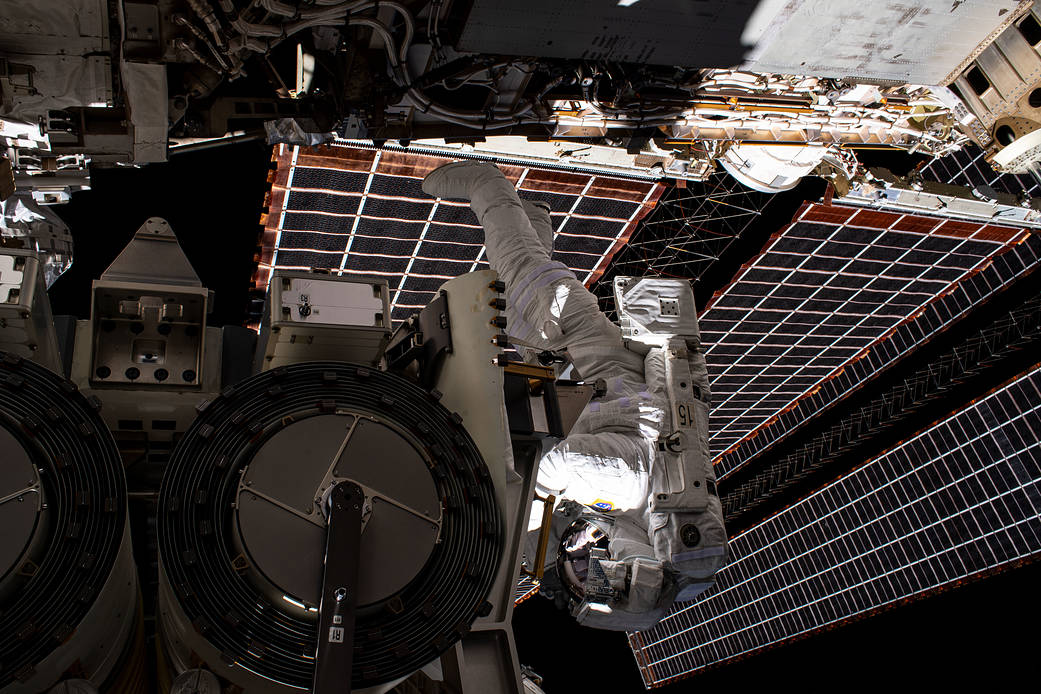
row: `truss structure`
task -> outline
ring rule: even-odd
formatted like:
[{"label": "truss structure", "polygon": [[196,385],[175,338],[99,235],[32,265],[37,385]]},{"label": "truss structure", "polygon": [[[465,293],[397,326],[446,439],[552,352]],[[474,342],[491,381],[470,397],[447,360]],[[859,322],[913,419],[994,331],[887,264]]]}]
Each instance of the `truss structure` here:
[{"label": "truss structure", "polygon": [[746,188],[723,171],[712,175],[703,182],[688,183],[667,188],[655,208],[641,223],[626,246],[618,253],[608,270],[592,290],[600,300],[601,308],[614,318],[613,276],[655,276],[678,277],[690,280],[697,291],[699,282],[712,265],[754,225],[774,196]]}]

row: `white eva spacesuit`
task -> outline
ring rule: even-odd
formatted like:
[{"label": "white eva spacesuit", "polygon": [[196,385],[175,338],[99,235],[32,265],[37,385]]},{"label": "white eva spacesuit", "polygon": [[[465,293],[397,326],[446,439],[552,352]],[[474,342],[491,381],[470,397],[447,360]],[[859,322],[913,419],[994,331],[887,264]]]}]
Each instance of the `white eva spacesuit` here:
[{"label": "white eva spacesuit", "polygon": [[618,326],[601,313],[596,300],[564,264],[551,260],[553,231],[547,206],[520,200],[514,187],[495,166],[487,163],[458,162],[439,168],[424,179],[423,190],[436,197],[468,200],[484,229],[489,262],[506,286],[508,333],[515,343],[540,350],[566,352],[581,380],[606,382],[606,393],[589,404],[565,440],[542,458],[537,484],[540,490],[577,503],[565,504],[557,511],[568,521],[567,529],[557,531],[559,552],[549,557],[570,596],[572,612],[583,624],[606,629],[642,629],[655,624],[676,599],[690,599],[710,585],[726,554],[726,536],[707,445],[709,387],[689,284],[672,280],[636,281],[627,303],[638,319],[627,345]]}]

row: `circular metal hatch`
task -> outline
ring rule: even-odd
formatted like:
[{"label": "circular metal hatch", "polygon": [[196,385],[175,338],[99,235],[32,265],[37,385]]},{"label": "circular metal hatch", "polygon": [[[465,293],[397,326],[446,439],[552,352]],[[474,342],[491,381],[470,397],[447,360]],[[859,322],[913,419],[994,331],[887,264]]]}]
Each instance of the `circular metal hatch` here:
[{"label": "circular metal hatch", "polygon": [[17,356],[0,352],[0,655],[0,690],[13,693],[48,691],[75,662],[84,678],[101,683],[115,667],[131,630],[137,597],[136,578],[127,529],[126,486],[122,464],[114,439],[98,413],[100,402],[83,396],[73,384],[41,366]]},{"label": "circular metal hatch", "polygon": [[45,539],[46,531],[40,527],[42,507],[42,490],[37,468],[20,441],[0,422],[0,449],[3,453],[3,463],[0,467],[0,526],[3,530],[0,534],[0,596],[7,597],[13,588],[14,581],[8,580],[16,573],[30,573],[35,564],[30,557],[35,555],[38,560],[38,552],[34,551]]},{"label": "circular metal hatch", "polygon": [[418,575],[429,558],[437,540],[441,523],[441,505],[430,469],[431,459],[391,423],[360,413],[343,411],[330,415],[319,415],[293,422],[266,441],[243,470],[236,497],[238,539],[261,580],[261,588],[293,605],[315,608],[319,603],[326,529],[325,496],[337,483],[348,480],[358,483],[365,494],[361,555],[366,558],[359,568],[358,607],[389,599]]},{"label": "circular metal hatch", "polygon": [[404,677],[439,656],[467,632],[472,622],[491,607],[486,600],[497,573],[504,546],[503,521],[488,469],[462,423],[431,394],[399,376],[341,362],[311,362],[281,367],[244,380],[207,404],[176,447],[164,478],[159,500],[160,614],[165,643],[185,662],[200,656],[215,673],[247,689],[310,688],[317,642],[317,608],[326,538],[325,496],[341,481],[358,483],[365,495],[359,569],[360,582],[355,625],[352,688],[361,689]]}]

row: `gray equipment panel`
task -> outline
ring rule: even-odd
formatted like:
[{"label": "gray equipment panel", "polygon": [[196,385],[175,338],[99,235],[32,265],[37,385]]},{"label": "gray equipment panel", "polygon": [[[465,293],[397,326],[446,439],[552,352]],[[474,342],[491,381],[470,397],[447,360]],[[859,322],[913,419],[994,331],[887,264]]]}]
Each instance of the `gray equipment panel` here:
[{"label": "gray equipment panel", "polygon": [[585,0],[581,2],[560,2],[556,0],[476,0],[457,47],[465,51],[709,68],[739,67],[755,71],[840,78],[853,77],[937,85],[957,71],[964,61],[1030,5],[1016,0],[920,0],[898,3],[865,3],[852,0],[711,0],[705,3],[688,0],[635,0],[624,5],[616,0]]},{"label": "gray equipment panel", "polygon": [[210,302],[209,292],[201,283],[179,245],[173,231],[165,220],[152,217],[138,229],[131,241],[93,285],[92,314],[94,339],[90,378],[92,385],[111,384],[125,385],[134,384],[165,387],[198,387],[203,383],[204,338]]},{"label": "gray equipment panel", "polygon": [[255,372],[303,361],[332,360],[375,365],[380,349],[390,332],[389,292],[386,280],[347,276],[324,275],[307,272],[279,270],[272,275],[266,300],[256,352]]},{"label": "gray equipment panel", "polygon": [[44,280],[45,268],[44,260],[38,252],[20,249],[2,248],[0,252],[0,351],[6,351],[36,362],[55,372],[61,372],[61,360]]}]

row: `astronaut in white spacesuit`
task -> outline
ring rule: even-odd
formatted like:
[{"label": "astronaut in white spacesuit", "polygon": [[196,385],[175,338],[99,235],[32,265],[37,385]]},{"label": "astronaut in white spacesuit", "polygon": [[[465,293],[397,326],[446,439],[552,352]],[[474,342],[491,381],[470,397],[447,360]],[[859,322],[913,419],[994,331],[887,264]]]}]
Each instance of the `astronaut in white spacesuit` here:
[{"label": "astronaut in white spacesuit", "polygon": [[[489,264],[506,286],[508,334],[517,345],[567,354],[582,381],[606,381],[606,393],[589,404],[567,438],[542,458],[537,483],[539,490],[570,501],[569,529],[558,533],[559,553],[548,556],[570,594],[572,613],[585,625],[616,630],[648,628],[660,619],[676,599],[690,599],[711,585],[714,574],[725,559],[727,540],[707,446],[709,387],[689,284],[666,279],[634,299],[634,306],[646,305],[655,315],[647,322],[664,327],[649,343],[623,341],[621,330],[600,311],[596,299],[564,264],[552,260],[553,229],[547,205],[521,200],[511,182],[492,164],[467,161],[444,165],[427,176],[422,189],[434,197],[467,200],[484,229]],[[681,334],[670,334],[669,319],[658,315],[667,300],[687,318]]]}]

